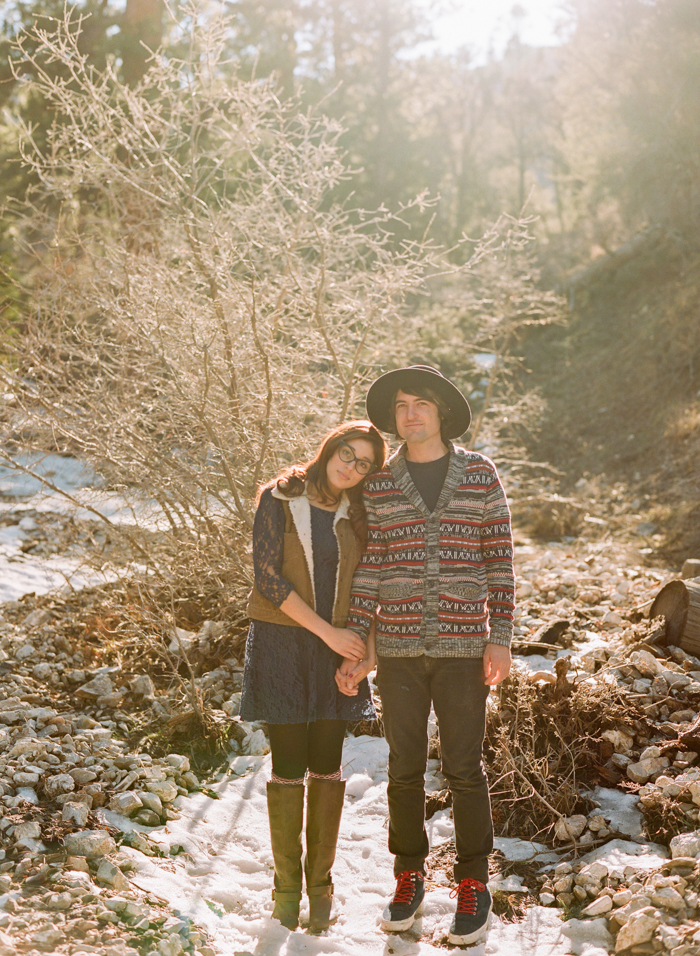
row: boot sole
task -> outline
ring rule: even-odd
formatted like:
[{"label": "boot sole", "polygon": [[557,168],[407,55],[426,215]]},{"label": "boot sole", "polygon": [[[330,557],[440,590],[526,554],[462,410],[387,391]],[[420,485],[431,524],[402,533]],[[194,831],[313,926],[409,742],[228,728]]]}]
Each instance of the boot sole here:
[{"label": "boot sole", "polygon": [[411,928],[416,918],[422,916],[424,907],[424,901],[421,901],[415,913],[406,919],[393,921],[389,918],[388,920],[383,914],[380,920],[380,928],[387,932],[395,932],[399,933]]}]

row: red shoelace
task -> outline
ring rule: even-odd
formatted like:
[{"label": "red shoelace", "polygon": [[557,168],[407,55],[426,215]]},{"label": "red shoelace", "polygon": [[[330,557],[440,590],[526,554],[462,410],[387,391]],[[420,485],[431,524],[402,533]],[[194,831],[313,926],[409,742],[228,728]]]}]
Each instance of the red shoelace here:
[{"label": "red shoelace", "polygon": [[451,898],[457,897],[458,903],[456,912],[471,915],[475,915],[477,907],[477,900],[476,891],[483,891],[486,889],[485,885],[477,880],[467,878],[462,880],[459,884],[450,894]]},{"label": "red shoelace", "polygon": [[393,899],[393,903],[398,904],[409,904],[411,901],[415,892],[416,882],[415,878],[422,879],[422,875],[416,871],[403,871],[397,878],[397,887]]}]

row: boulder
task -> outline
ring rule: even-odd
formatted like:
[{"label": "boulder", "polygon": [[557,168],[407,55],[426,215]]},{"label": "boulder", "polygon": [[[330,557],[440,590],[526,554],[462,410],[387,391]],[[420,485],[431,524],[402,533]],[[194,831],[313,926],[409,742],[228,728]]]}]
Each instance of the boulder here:
[{"label": "boulder", "polygon": [[116,850],[116,844],[113,838],[104,830],[85,830],[65,835],[65,844],[68,855],[83,856],[88,859],[94,859],[108,855]]},{"label": "boulder", "polygon": [[633,913],[618,934],[615,946],[616,953],[649,941],[653,936],[661,921],[651,906]]},{"label": "boulder", "polygon": [[687,857],[691,857],[697,859],[700,855],[700,830],[690,832],[682,833],[672,838],[669,844],[672,858]]}]

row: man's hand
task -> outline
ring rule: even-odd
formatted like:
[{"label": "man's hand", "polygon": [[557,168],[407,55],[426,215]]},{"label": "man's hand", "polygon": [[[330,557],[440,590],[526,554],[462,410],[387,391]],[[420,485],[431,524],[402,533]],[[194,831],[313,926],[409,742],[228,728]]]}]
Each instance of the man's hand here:
[{"label": "man's hand", "polygon": [[488,643],[486,646],[483,657],[484,667],[484,681],[487,686],[496,686],[506,678],[510,672],[511,668],[511,652],[509,647],[503,645]]}]

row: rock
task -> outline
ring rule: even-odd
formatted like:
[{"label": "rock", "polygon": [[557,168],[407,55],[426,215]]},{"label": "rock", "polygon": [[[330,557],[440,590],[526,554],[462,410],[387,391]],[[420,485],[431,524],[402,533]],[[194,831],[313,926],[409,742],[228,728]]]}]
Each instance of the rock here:
[{"label": "rock", "polygon": [[113,796],[110,801],[110,809],[125,816],[129,816],[143,806],[143,802],[139,794],[132,791],[127,791],[122,793],[118,793]]},{"label": "rock", "polygon": [[99,864],[96,875],[98,880],[103,883],[112,886],[119,892],[128,889],[129,885],[128,881],[119,868],[106,859],[102,859]]},{"label": "rock", "polygon": [[69,771],[69,773],[77,785],[83,786],[94,781],[98,778],[98,774],[93,770],[83,767],[79,767]]},{"label": "rock", "polygon": [[51,613],[46,609],[36,609],[27,616],[24,621],[24,627],[28,629],[40,626],[43,624],[48,622],[51,618]]},{"label": "rock", "polygon": [[115,840],[104,830],[84,830],[66,835],[64,840],[67,852],[71,855],[82,856],[88,859],[93,859],[105,856],[113,852],[116,848]]},{"label": "rock", "polygon": [[585,829],[587,824],[587,818],[583,815],[575,815],[567,818],[563,817],[558,819],[555,825],[555,836],[558,840],[563,841],[574,840],[581,836]]},{"label": "rock", "polygon": [[269,745],[264,733],[262,730],[259,729],[254,731],[250,734],[242,741],[240,751],[244,755],[263,755],[269,753]]},{"label": "rock", "polygon": [[140,674],[133,677],[129,682],[129,689],[135,696],[147,699],[151,699],[155,697],[155,688],[152,680],[148,674]]},{"label": "rock", "polygon": [[630,661],[644,677],[655,678],[660,670],[660,666],[656,657],[648,651],[642,649],[634,652],[630,656]]},{"label": "rock", "polygon": [[658,906],[674,911],[678,911],[685,908],[685,904],[682,896],[670,885],[657,887],[651,897],[651,902]]},{"label": "rock", "polygon": [[606,895],[595,899],[582,911],[582,915],[591,917],[604,915],[612,910],[613,906],[612,899]]},{"label": "rock", "polygon": [[36,680],[45,681],[50,677],[53,671],[51,665],[45,662],[42,662],[35,665],[32,670],[32,675]]},{"label": "rock", "polygon": [[138,795],[144,807],[154,812],[159,815],[163,813],[163,805],[159,796],[155,793],[148,791],[139,791]]},{"label": "rock", "polygon": [[190,762],[188,757],[182,755],[172,753],[174,754],[168,754],[164,759],[167,764],[175,768],[178,772],[183,773],[190,770]]},{"label": "rock", "polygon": [[14,783],[19,787],[30,787],[38,784],[40,777],[40,773],[32,771],[19,771],[14,773],[12,778]]},{"label": "rock", "polygon": [[168,803],[173,801],[178,795],[177,788],[174,784],[167,780],[150,780],[146,782],[146,787],[149,792],[154,793],[164,802]]},{"label": "rock", "polygon": [[72,823],[79,827],[83,827],[87,824],[90,808],[83,802],[68,801],[64,803],[62,810],[62,821]]},{"label": "rock", "polygon": [[174,635],[168,646],[168,652],[174,656],[179,657],[185,657],[193,650],[197,643],[197,636],[193,633],[177,627],[174,627]]},{"label": "rock", "polygon": [[656,916],[653,907],[646,907],[633,913],[618,934],[615,946],[615,953],[651,940],[662,919]]},{"label": "rock", "polygon": [[13,838],[17,843],[23,843],[25,839],[35,840],[41,838],[41,827],[39,823],[35,821],[18,824],[14,829]]},{"label": "rock", "polygon": [[636,763],[629,763],[626,770],[629,777],[633,782],[644,784],[654,776],[659,774],[670,765],[668,758],[658,756],[641,759]]},{"label": "rock", "polygon": [[104,902],[107,908],[113,912],[120,913],[124,912],[128,904],[128,900],[118,897],[107,898]]},{"label": "rock", "polygon": [[551,893],[546,891],[542,891],[539,896],[540,903],[544,906],[548,906],[554,903],[556,900],[555,896]]},{"label": "rock", "polygon": [[81,856],[68,856],[66,860],[66,867],[70,870],[89,873],[89,866],[85,857]]},{"label": "rock", "polygon": [[41,754],[46,751],[47,745],[46,740],[40,740],[34,737],[23,737],[16,741],[10,750],[10,756],[17,756]]},{"label": "rock", "polygon": [[75,789],[75,781],[71,775],[67,773],[62,773],[46,777],[44,781],[44,791],[48,799],[53,799],[59,794],[71,792]]},{"label": "rock", "polygon": [[689,857],[697,859],[700,855],[700,830],[680,834],[672,838],[669,845],[672,858]]},{"label": "rock", "polygon": [[43,928],[34,933],[31,939],[31,944],[41,951],[46,952],[50,952],[54,951],[56,947],[63,939],[63,932],[53,927]]},{"label": "rock", "polygon": [[222,709],[227,716],[232,717],[237,717],[240,713],[242,694],[239,692],[231,694],[229,699],[223,702]]},{"label": "rock", "polygon": [[620,754],[626,754],[634,745],[634,736],[630,733],[621,729],[609,729],[601,733],[601,738],[608,741],[613,744],[615,751]]},{"label": "rock", "polygon": [[681,575],[682,579],[688,579],[696,577],[700,577],[700,558],[689,558],[684,561],[682,568]]},{"label": "rock", "polygon": [[114,688],[111,680],[108,675],[103,674],[95,677],[74,692],[77,697],[95,700],[100,697],[113,693]]},{"label": "rock", "polygon": [[160,816],[154,811],[144,807],[136,812],[133,817],[134,821],[146,826],[159,826],[161,822]]},{"label": "rock", "polygon": [[158,951],[162,956],[179,956],[183,949],[182,941],[179,935],[173,934],[165,938],[159,940],[157,945]]},{"label": "rock", "polygon": [[30,644],[25,644],[16,650],[14,655],[16,660],[20,661],[27,660],[30,658],[35,656],[36,652],[34,646]]}]

